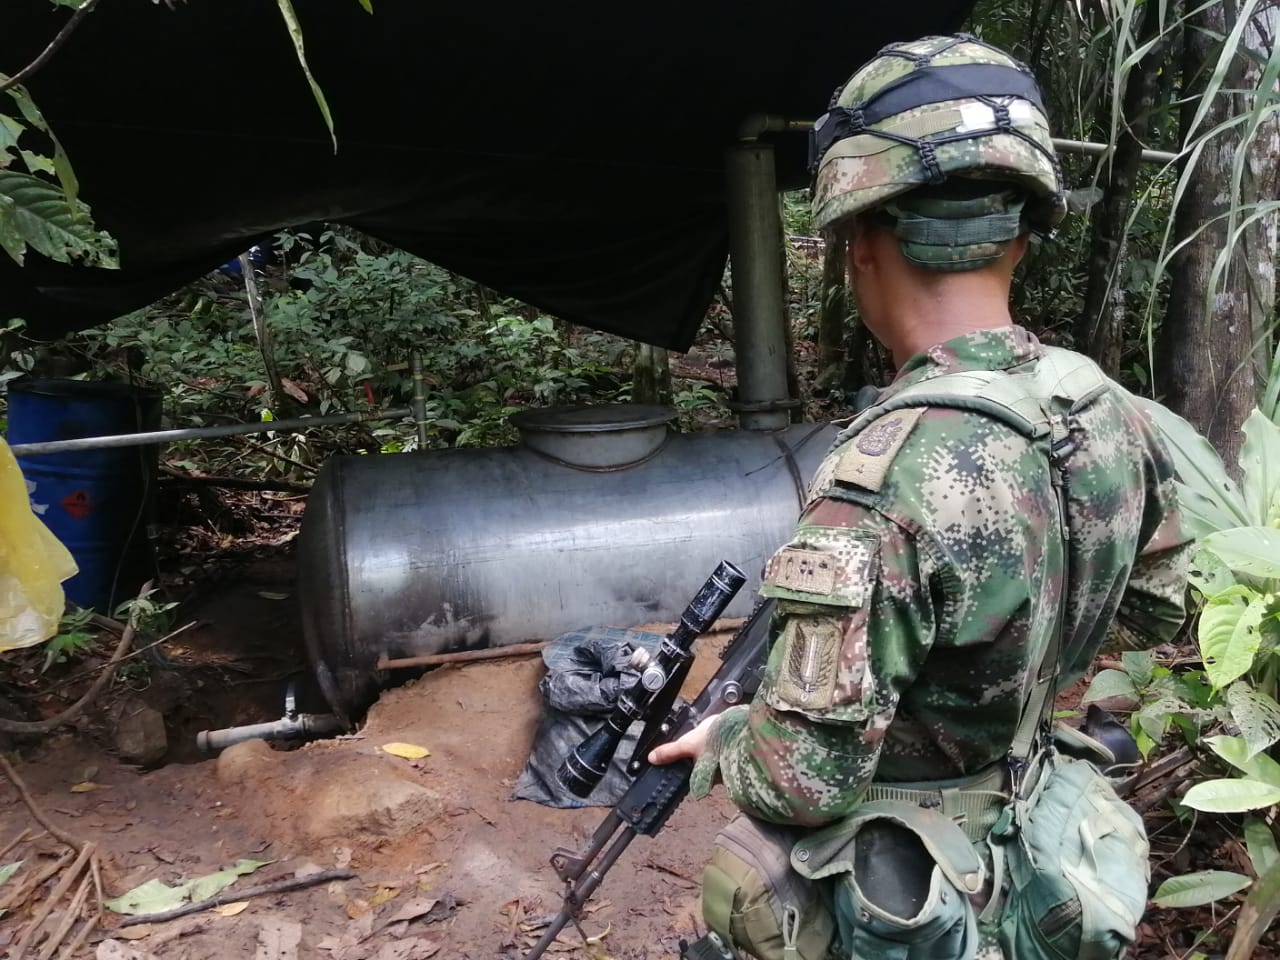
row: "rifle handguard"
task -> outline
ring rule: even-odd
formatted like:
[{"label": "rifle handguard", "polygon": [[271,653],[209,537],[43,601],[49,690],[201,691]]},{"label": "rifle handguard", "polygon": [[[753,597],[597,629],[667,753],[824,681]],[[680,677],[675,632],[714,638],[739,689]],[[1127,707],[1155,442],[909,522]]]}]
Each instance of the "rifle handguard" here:
[{"label": "rifle handguard", "polygon": [[746,581],[746,576],[732,563],[722,560],[681,615],[680,622],[645,666],[641,681],[621,694],[615,707],[603,725],[580,744],[563,762],[557,772],[557,779],[574,795],[585,798],[593,791],[603,778],[620,743],[633,722],[646,720],[654,703],[670,703],[675,691],[667,689],[682,679],[686,671],[681,668],[690,660],[693,641],[717,620]]}]

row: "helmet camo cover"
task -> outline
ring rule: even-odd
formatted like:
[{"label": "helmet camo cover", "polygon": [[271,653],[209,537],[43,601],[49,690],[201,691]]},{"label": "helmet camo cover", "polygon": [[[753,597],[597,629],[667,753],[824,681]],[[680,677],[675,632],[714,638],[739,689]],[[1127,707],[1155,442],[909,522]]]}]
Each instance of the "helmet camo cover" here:
[{"label": "helmet camo cover", "polygon": [[811,160],[816,172],[813,200],[815,224],[824,228],[924,185],[939,184],[954,176],[1016,184],[1028,191],[1027,218],[1033,229],[1047,232],[1061,220],[1066,210],[1059,168],[1039,90],[1031,70],[1001,50],[964,34],[950,37],[929,37],[885,47],[836,92],[829,111],[817,122],[811,135]]}]

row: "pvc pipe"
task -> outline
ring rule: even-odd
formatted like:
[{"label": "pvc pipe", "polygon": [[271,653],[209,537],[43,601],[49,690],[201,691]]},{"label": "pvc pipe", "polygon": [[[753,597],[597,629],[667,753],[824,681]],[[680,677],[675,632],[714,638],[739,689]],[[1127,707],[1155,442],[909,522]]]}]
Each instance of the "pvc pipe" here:
[{"label": "pvc pipe", "polygon": [[[1060,153],[1072,153],[1089,156],[1104,156],[1114,151],[1114,145],[1093,142],[1064,139],[1053,139],[1054,149]],[[1143,149],[1141,153],[1141,159],[1145,162],[1166,164],[1175,161],[1180,154],[1169,152]]]},{"label": "pvc pipe", "polygon": [[773,149],[769,144],[742,143],[729,148],[726,155],[729,247],[732,267],[733,319],[738,386],[738,412],[742,428],[754,430],[774,430],[786,427],[790,420],[788,410],[793,404],[788,393],[784,293],[782,270],[782,233]]},{"label": "pvc pipe", "polygon": [[[814,121],[796,119],[770,114],[752,114],[745,118],[738,128],[737,136],[740,141],[754,141],[765,133],[792,132],[805,132],[812,128]],[[1114,145],[1097,142],[1060,138],[1054,138],[1052,142],[1057,152],[1089,156],[1104,156],[1114,151]],[[1143,162],[1167,164],[1176,160],[1180,154],[1171,152],[1145,149],[1140,153]]]},{"label": "pvc pipe", "polygon": [[292,739],[318,734],[331,733],[342,729],[342,724],[334,714],[299,714],[292,717],[285,717],[275,721],[197,732],[196,742],[198,749],[208,752],[219,750],[236,743],[252,739]]},{"label": "pvc pipe", "polygon": [[26,456],[48,455],[83,450],[127,447],[182,440],[220,437],[276,431],[283,432],[303,430],[316,426],[396,419],[411,416],[411,408],[395,408],[388,410],[340,414],[279,420],[248,424],[233,424],[194,428],[186,428],[13,445],[11,449],[15,455]]}]

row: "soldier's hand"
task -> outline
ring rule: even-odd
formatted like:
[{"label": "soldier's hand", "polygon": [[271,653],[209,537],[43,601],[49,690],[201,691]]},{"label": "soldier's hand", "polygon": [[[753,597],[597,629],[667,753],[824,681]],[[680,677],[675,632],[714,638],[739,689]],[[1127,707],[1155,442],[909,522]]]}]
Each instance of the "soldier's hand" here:
[{"label": "soldier's hand", "polygon": [[705,750],[711,727],[718,717],[714,715],[703,720],[694,728],[675,740],[655,747],[648,755],[648,761],[655,765],[667,764],[683,758],[687,758],[696,761]]}]

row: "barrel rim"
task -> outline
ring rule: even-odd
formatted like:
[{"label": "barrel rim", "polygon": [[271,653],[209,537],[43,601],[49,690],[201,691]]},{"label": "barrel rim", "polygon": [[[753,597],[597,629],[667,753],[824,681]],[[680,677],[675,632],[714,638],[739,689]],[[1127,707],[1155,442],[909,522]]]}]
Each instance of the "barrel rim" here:
[{"label": "barrel rim", "polygon": [[677,412],[669,406],[638,404],[582,404],[526,409],[511,415],[510,420],[517,429],[549,433],[612,432],[653,427],[668,423],[676,418]]},{"label": "barrel rim", "polygon": [[48,397],[91,398],[100,399],[107,398],[161,400],[163,396],[162,390],[156,387],[101,380],[78,380],[63,378],[47,378],[24,375],[10,381],[8,385],[9,394],[20,393]]}]

